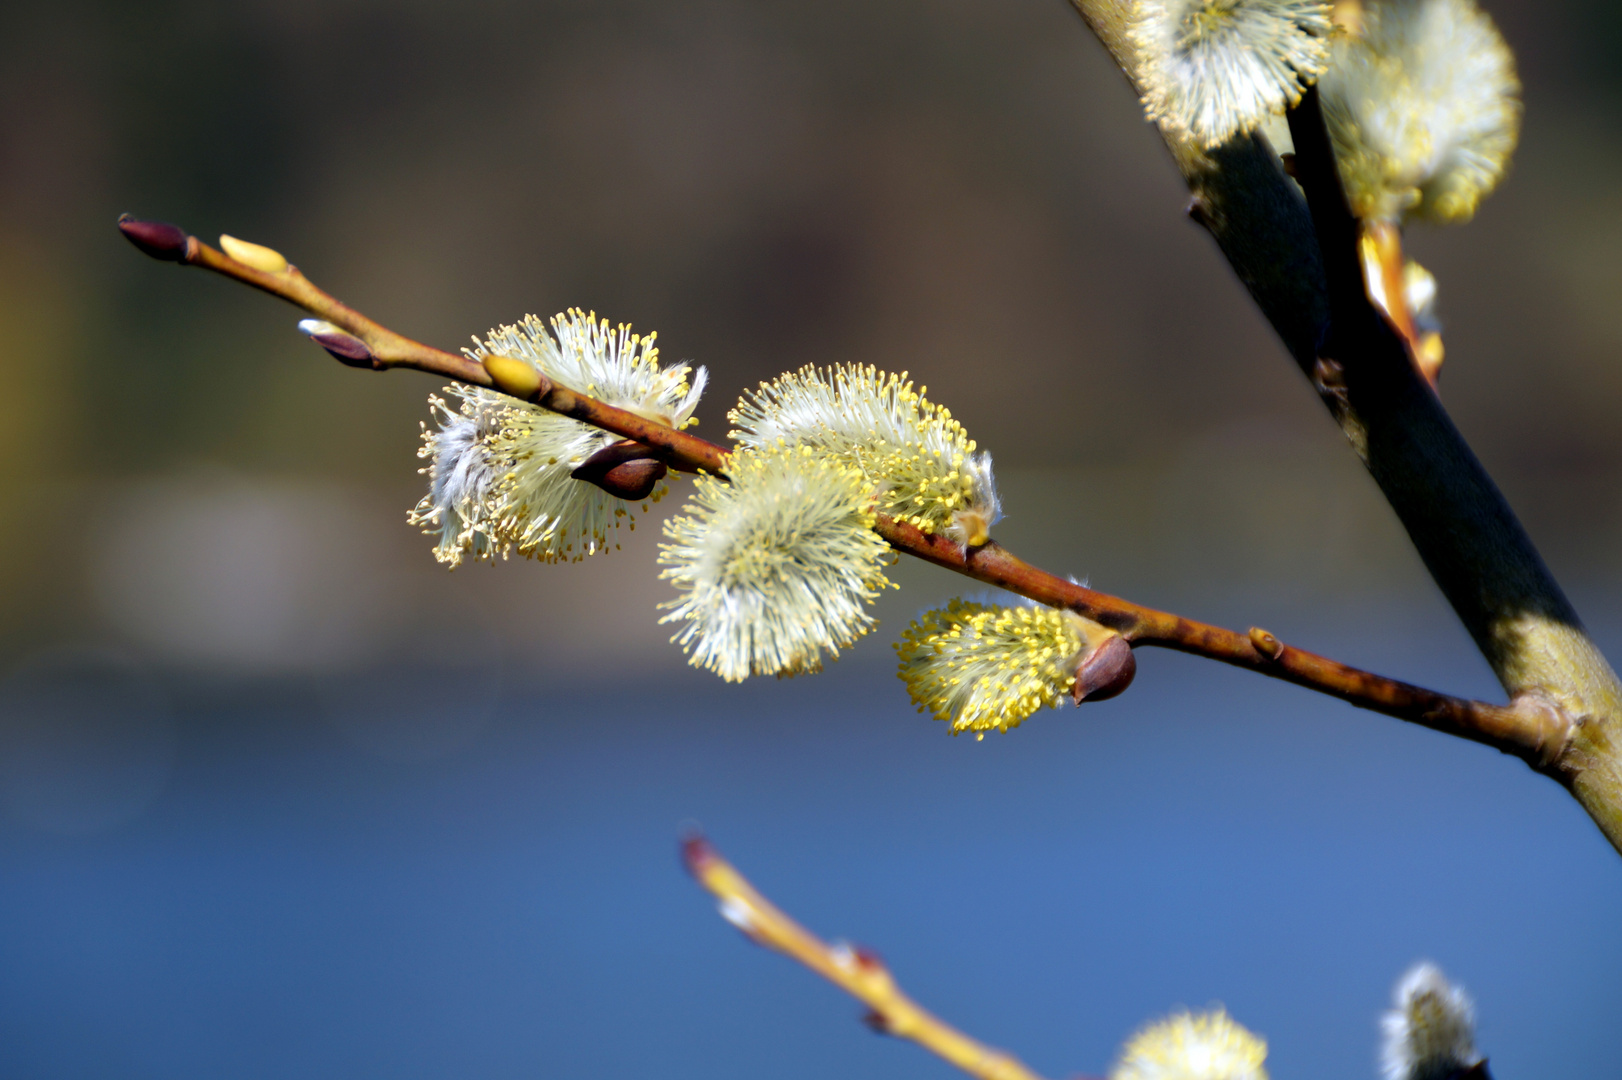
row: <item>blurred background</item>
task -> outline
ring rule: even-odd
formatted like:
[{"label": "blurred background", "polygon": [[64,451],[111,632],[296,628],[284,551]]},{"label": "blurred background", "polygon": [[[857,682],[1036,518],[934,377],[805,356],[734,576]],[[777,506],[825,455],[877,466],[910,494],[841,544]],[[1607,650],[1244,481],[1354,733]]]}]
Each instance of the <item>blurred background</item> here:
[{"label": "blurred background", "polygon": [[[0,451],[0,1074],[33,1077],[951,1077],[948,1066],[861,1027],[857,1005],[729,929],[675,862],[677,829],[697,820],[745,873],[815,930],[875,947],[922,1003],[1051,1076],[1102,1072],[1135,1025],[1175,1007],[1223,1003],[1270,1042],[1275,1077],[1373,1077],[1377,1015],[1406,965],[1431,957],[1480,999],[1481,1042],[1500,1077],[1613,1077],[1622,1051],[1622,865],[1570,798],[1513,759],[1204,662],[1145,650],[1136,687],[1110,703],[1039,715],[1010,735],[957,741],[909,706],[888,647],[913,613],[964,590],[962,579],[901,565],[879,631],[818,677],[730,686],[688,667],[656,622],[655,521],[617,553],[577,566],[438,567],[404,517],[422,490],[415,452],[430,379],[344,370],[295,332],[296,311],[230,283],[142,258],[112,228],[121,211],[274,245],[324,287],[399,331],[452,349],[496,324],[577,305],[658,333],[665,358],[707,364],[713,378],[700,432],[717,439],[739,391],[800,364],[851,361],[910,371],[995,454],[1009,513],[997,536],[1035,562],[1135,600],[1283,639],[1444,690],[1491,697],[1499,692],[1335,427],[1184,208],[1182,186],[1120,77],[1063,0],[776,3],[66,0],[0,6],[0,366],[8,394]],[[1442,394],[1611,656],[1622,656],[1622,321],[1622,16],[1612,3],[1501,2],[1489,5],[1520,58],[1528,112],[1513,176],[1467,229],[1413,232],[1409,250],[1438,275],[1448,351]]]}]

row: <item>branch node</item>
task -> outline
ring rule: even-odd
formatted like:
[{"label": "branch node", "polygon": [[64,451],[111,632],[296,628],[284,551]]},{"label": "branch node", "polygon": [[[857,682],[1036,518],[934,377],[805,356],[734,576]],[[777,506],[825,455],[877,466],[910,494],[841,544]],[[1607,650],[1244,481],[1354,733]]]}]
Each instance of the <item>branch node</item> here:
[{"label": "branch node", "polygon": [[1559,705],[1545,694],[1536,690],[1526,690],[1511,698],[1511,708],[1521,716],[1526,728],[1525,742],[1537,767],[1547,769],[1561,759],[1571,742],[1575,731],[1584,722],[1582,717],[1574,719]]},{"label": "branch node", "polygon": [[1343,408],[1348,405],[1348,390],[1344,366],[1338,361],[1320,356],[1314,363],[1312,378],[1314,387],[1321,397],[1335,405]]},{"label": "branch node", "polygon": [[1273,634],[1259,627],[1251,627],[1248,632],[1250,642],[1255,650],[1264,659],[1270,661],[1276,661],[1282,656],[1284,649],[1284,644]]},{"label": "branch node", "polygon": [[877,1034],[888,1036],[893,1036],[895,1032],[886,1017],[877,1010],[868,1010],[862,1018],[862,1022],[870,1029]]}]

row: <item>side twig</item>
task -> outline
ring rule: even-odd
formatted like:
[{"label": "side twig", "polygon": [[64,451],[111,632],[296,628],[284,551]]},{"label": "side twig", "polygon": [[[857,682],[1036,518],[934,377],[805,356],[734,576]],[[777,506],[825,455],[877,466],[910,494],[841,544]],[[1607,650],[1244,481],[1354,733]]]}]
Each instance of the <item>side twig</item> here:
[{"label": "side twig", "polygon": [[[1537,692],[1520,693],[1506,706],[1448,696],[1361,670],[1291,646],[1257,627],[1244,634],[1156,610],[1087,588],[1026,563],[994,542],[971,549],[881,515],[875,528],[894,549],[1052,607],[1068,609],[1119,632],[1130,644],[1166,647],[1246,669],[1333,696],[1354,705],[1498,748],[1565,782],[1565,774],[1553,766],[1566,747],[1572,727],[1567,715]],[[324,342],[344,364],[355,366],[408,368],[499,390],[643,444],[677,470],[724,475],[727,448],[611,406],[546,379],[523,364],[510,373],[504,365],[486,366],[403,338],[334,300],[291,267],[272,274],[247,266],[183,233],[177,226],[121,219],[123,231],[141,230],[141,239],[158,229],[174,231],[171,246],[187,256],[173,260],[203,267],[277,295],[372,345],[392,349],[389,360],[362,364]],[[133,237],[151,255],[150,246]]]},{"label": "side twig", "polygon": [[829,944],[814,936],[765,898],[699,834],[683,840],[682,853],[687,870],[717,899],[720,913],[754,942],[794,959],[864,1003],[870,1010],[865,1021],[877,1032],[911,1040],[979,1080],[1042,1080],[1009,1053],[986,1046],[957,1030],[916,1004],[898,987],[884,963],[869,950],[841,943]]}]

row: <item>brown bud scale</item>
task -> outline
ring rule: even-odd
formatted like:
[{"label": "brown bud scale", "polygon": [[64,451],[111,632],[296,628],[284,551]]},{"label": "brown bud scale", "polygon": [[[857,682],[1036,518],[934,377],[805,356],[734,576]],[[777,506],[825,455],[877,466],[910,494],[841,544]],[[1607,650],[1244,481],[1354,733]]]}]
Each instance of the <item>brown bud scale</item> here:
[{"label": "brown bud scale", "polygon": [[1130,644],[1118,634],[1112,634],[1087,652],[1077,667],[1072,692],[1072,700],[1079,705],[1084,701],[1102,701],[1118,695],[1130,686],[1135,677],[1136,663]]},{"label": "brown bud scale", "polygon": [[610,494],[627,501],[637,501],[649,497],[656,485],[669,473],[666,464],[654,456],[658,451],[634,440],[626,439],[609,445],[593,454],[571,472],[572,478],[595,484]]},{"label": "brown bud scale", "polygon": [[311,340],[317,343],[337,359],[348,366],[363,368],[373,368],[373,354],[367,345],[357,337],[346,333],[320,333],[311,335]]},{"label": "brown bud scale", "polygon": [[137,219],[128,214],[122,214],[118,220],[118,227],[128,240],[144,253],[158,260],[180,262],[186,259],[190,236],[184,229],[170,223]]},{"label": "brown bud scale", "polygon": [[643,458],[623,463],[609,470],[599,478],[589,481],[615,497],[632,502],[643,500],[650,496],[657,485],[669,473],[665,462]]}]

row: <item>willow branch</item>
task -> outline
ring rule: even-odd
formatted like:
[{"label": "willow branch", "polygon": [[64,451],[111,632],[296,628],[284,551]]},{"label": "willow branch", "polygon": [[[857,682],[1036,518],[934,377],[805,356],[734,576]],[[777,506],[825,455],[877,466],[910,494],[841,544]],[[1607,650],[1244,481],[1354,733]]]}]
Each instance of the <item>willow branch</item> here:
[{"label": "willow branch", "polygon": [[[1242,135],[1209,152],[1170,136],[1166,146],[1192,192],[1190,215],[1207,229],[1375,479],[1433,577],[1512,699],[1543,697],[1573,720],[1572,737],[1553,766],[1611,841],[1622,852],[1622,684],[1590,637],[1510,507],[1442,407],[1405,348],[1369,302],[1357,263],[1356,228],[1345,203],[1315,95],[1309,94],[1290,118],[1301,190],[1295,187],[1263,137]],[[1137,62],[1126,33],[1131,6],[1127,0],[1072,0],[1073,5],[1134,85],[1138,89]]]},{"label": "willow branch", "polygon": [[[1260,627],[1243,634],[1150,608],[1088,588],[1028,564],[994,542],[972,549],[880,514],[875,528],[894,549],[1051,607],[1067,609],[1119,632],[1132,645],[1165,647],[1239,667],[1336,697],[1353,705],[1495,747],[1563,780],[1563,774],[1550,767],[1566,748],[1571,732],[1570,720],[1538,693],[1522,693],[1505,706],[1453,697],[1367,672],[1288,645]],[[728,448],[612,406],[557,384],[526,365],[516,365],[513,377],[497,381],[483,365],[403,338],[337,302],[290,267],[275,273],[261,272],[211,248],[173,226],[135,223],[139,227],[174,229],[172,248],[187,255],[180,261],[220,273],[276,295],[359,337],[361,330],[385,348],[402,341],[386,362],[357,363],[356,350],[340,351],[339,342],[326,345],[348,366],[413,369],[501,391],[640,443],[678,470],[724,476]],[[132,222],[121,219],[121,227],[129,235]]]},{"label": "willow branch", "polygon": [[754,942],[790,957],[860,1000],[870,1009],[865,1021],[878,1032],[911,1040],[979,1080],[1042,1080],[1013,1056],[972,1039],[923,1009],[900,990],[884,963],[869,950],[844,944],[829,944],[814,936],[765,898],[700,835],[685,838],[682,849],[685,866],[698,882],[716,897],[721,914]]},{"label": "willow branch", "polygon": [[[119,227],[137,247],[156,258],[202,268],[279,297],[354,337],[355,343],[330,343],[318,334],[315,338],[345,365],[381,371],[396,368],[416,370],[472,385],[493,387],[493,379],[484,366],[468,357],[444,351],[409,339],[364,316],[311,283],[294,265],[270,272],[239,261],[169,223],[141,221],[125,215],[119,219]],[[691,471],[717,471],[719,459],[703,448],[712,446],[544,379],[534,392],[525,396],[556,412],[668,451],[672,456],[671,465]],[[696,450],[700,457],[688,458],[683,450]]]},{"label": "willow branch", "polygon": [[1241,633],[1139,605],[1090,589],[1032,566],[993,542],[967,551],[955,542],[882,517],[876,529],[896,549],[1047,605],[1071,610],[1118,631],[1133,645],[1160,646],[1214,660],[1308,688],[1364,708],[1487,745],[1523,758],[1533,767],[1560,778],[1550,767],[1566,746],[1572,727],[1567,717],[1538,694],[1522,694],[1506,706],[1458,698],[1380,676],[1286,644],[1260,627]]}]

